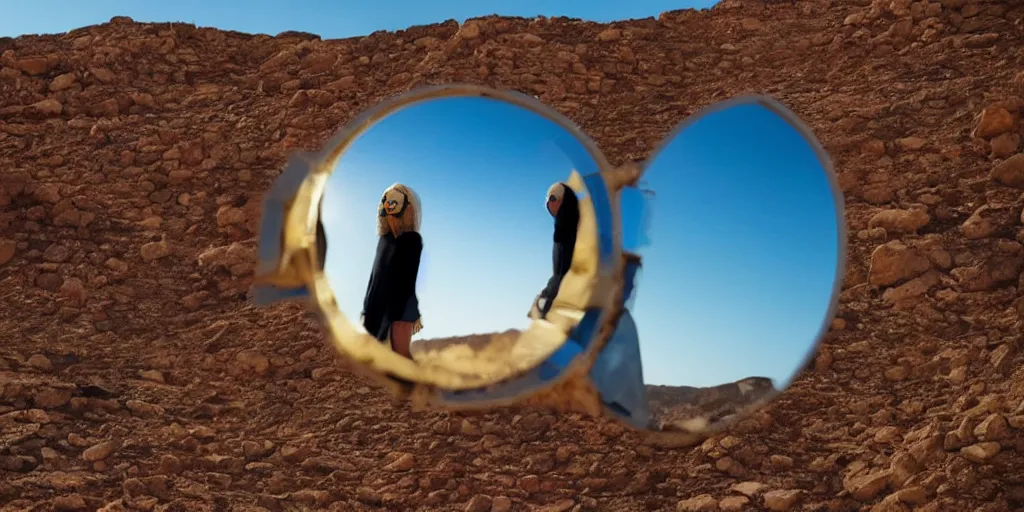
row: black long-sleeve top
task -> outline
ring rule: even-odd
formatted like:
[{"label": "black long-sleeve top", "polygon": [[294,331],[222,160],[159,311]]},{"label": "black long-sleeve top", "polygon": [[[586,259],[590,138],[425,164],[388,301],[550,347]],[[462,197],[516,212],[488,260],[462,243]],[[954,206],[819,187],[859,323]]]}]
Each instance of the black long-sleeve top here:
[{"label": "black long-sleeve top", "polygon": [[540,312],[544,317],[552,306],[553,301],[558,292],[562,280],[569,270],[571,266],[577,236],[579,219],[580,217],[578,199],[573,191],[563,184],[565,191],[561,205],[555,219],[552,256],[553,270],[552,275],[541,294],[542,298],[546,299],[544,306]]},{"label": "black long-sleeve top", "polygon": [[374,263],[363,302],[364,327],[381,341],[387,339],[391,324],[396,321],[415,321],[416,318],[403,318],[411,299],[415,298],[415,288],[423,245],[421,236],[415,232],[406,232],[397,237],[389,233],[379,237]]},{"label": "black long-sleeve top", "polygon": [[322,218],[318,217],[316,228],[316,234],[318,257],[318,263],[320,270],[324,269],[327,250],[327,241],[324,227],[322,223]]}]

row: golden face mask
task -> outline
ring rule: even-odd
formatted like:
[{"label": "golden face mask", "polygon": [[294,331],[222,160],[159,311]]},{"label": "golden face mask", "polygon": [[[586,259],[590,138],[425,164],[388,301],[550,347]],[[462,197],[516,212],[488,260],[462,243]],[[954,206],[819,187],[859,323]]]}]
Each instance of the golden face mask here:
[{"label": "golden face mask", "polygon": [[404,193],[393,186],[386,190],[382,196],[380,206],[378,210],[378,216],[383,217],[388,216],[401,217],[404,211],[407,199]]},{"label": "golden face mask", "polygon": [[[318,153],[294,155],[266,200],[254,299],[260,302],[307,296],[340,354],[416,405],[469,410],[523,403],[611,416],[669,446],[687,446],[745,417],[781,393],[808,362],[835,313],[846,244],[842,199],[828,157],[810,131],[785,107],[765,96],[742,97],[709,107],[683,122],[648,160],[614,167],[572,123],[528,96],[474,86],[453,85],[416,90],[358,116]],[[414,293],[388,313],[404,322],[423,312],[422,337],[413,339],[412,359],[401,357],[362,326],[377,323],[356,319],[366,277],[332,282],[332,246],[373,252],[373,222],[363,219],[357,199],[386,186],[369,178],[353,178],[340,186],[341,167],[382,174],[379,179],[409,185],[423,195],[413,204],[423,251]],[[568,269],[550,293],[541,292],[530,304],[525,327],[481,336],[483,320],[505,326],[487,314],[501,304],[515,304],[520,283],[540,289],[539,273],[526,270],[538,260]],[[536,207],[536,193],[546,191],[545,202],[564,200],[562,182],[579,198],[577,231],[555,230],[550,216]],[[404,215],[410,198],[389,187],[377,203],[377,216]],[[317,260],[317,220],[326,227],[326,272]],[[568,162],[549,175],[524,176],[561,158]],[[447,300],[462,301],[454,314],[437,307],[445,289]],[[462,117],[446,117],[444,101],[458,102]],[[478,247],[450,241],[459,233],[481,242]],[[550,138],[563,153],[539,151]],[[385,125],[405,110],[407,125]],[[482,121],[459,132],[454,122],[471,123],[475,116]],[[473,138],[494,125],[511,129]],[[529,140],[521,134],[568,133]],[[426,339],[445,330],[466,334]],[[536,228],[517,237],[519,226]],[[487,118],[501,110],[508,119]],[[421,207],[425,203],[433,214],[423,217]],[[351,216],[351,228],[336,227]],[[371,129],[380,122],[377,142]]]}]

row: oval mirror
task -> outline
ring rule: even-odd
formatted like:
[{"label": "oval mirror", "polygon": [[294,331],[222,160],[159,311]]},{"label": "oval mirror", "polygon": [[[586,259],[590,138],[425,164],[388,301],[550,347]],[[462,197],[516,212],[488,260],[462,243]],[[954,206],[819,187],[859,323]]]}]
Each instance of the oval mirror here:
[{"label": "oval mirror", "polygon": [[361,116],[329,143],[321,156],[324,165],[310,177],[314,221],[301,226],[315,234],[312,292],[335,345],[342,353],[403,383],[423,383],[445,389],[476,388],[529,370],[551,356],[587,317],[597,320],[612,303],[607,292],[617,257],[610,242],[602,242],[599,233],[611,233],[610,202],[603,187],[590,187],[580,176],[595,173],[605,164],[598,150],[570,122],[528,96],[465,86],[420,89]]},{"label": "oval mirror", "polygon": [[766,403],[787,387],[806,364],[835,314],[845,255],[845,227],[841,196],[828,157],[808,129],[787,109],[769,98],[745,97],[711,107],[683,124],[645,165],[637,186],[623,189],[620,199],[626,274],[625,312],[591,372],[607,410],[638,429],[695,433],[713,432]]}]

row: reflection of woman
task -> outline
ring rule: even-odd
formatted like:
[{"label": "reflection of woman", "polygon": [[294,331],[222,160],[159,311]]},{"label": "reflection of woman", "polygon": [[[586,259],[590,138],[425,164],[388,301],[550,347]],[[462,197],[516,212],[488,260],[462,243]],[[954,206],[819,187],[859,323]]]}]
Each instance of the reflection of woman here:
[{"label": "reflection of woman", "polygon": [[322,199],[321,202],[320,209],[317,217],[316,232],[318,259],[319,270],[324,270],[327,248],[327,242],[324,227],[322,223]]},{"label": "reflection of woman", "polygon": [[415,288],[423,245],[419,232],[420,212],[419,204],[413,191],[404,185],[396,183],[387,189],[382,196],[378,211],[378,232],[379,238],[375,258],[363,304],[363,325],[369,333],[382,342],[389,342],[393,350],[403,356],[411,359],[410,346],[412,336],[422,327]]},{"label": "reflection of woman", "polygon": [[559,289],[561,281],[570,269],[575,246],[580,216],[578,198],[572,189],[566,184],[559,182],[551,186],[548,191],[546,201],[547,210],[555,219],[552,256],[553,262],[553,273],[546,286],[538,298],[538,306],[541,317],[545,317],[550,309]]}]

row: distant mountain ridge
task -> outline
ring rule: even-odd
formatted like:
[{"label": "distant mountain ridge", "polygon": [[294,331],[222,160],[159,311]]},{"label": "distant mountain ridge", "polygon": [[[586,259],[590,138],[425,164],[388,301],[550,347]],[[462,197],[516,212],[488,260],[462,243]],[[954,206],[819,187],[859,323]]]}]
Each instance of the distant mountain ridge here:
[{"label": "distant mountain ridge", "polygon": [[745,409],[771,396],[777,391],[771,379],[763,377],[749,377],[734,382],[708,387],[650,385],[646,386],[649,405],[652,415],[658,423],[664,424],[687,421],[697,418],[703,418],[712,423],[739,414]]}]

